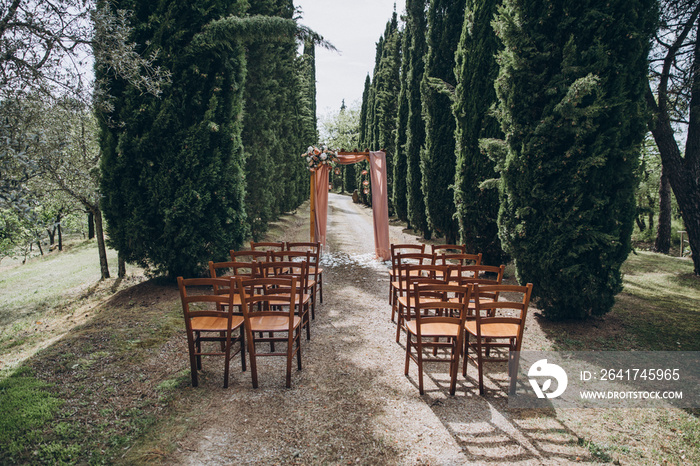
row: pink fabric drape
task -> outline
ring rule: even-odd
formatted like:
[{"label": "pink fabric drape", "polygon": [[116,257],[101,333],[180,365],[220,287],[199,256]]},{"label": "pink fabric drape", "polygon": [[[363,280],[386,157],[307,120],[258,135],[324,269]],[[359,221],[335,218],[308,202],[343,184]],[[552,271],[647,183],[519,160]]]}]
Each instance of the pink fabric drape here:
[{"label": "pink fabric drape", "polygon": [[[383,260],[389,260],[390,255],[388,209],[387,171],[386,162],[386,155],[383,151],[370,152],[369,160],[370,164],[370,180],[372,188],[372,203],[374,226],[375,253],[377,258]],[[328,190],[330,166],[324,165],[315,171],[315,197],[314,201],[315,209],[315,222],[314,226],[315,240],[325,246],[326,240],[327,215],[328,209]],[[338,155],[339,164],[345,165],[357,163],[368,159],[367,155]]]},{"label": "pink fabric drape", "polygon": [[382,150],[375,152],[370,152],[370,171],[372,190],[372,204],[374,223],[375,251],[377,258],[385,261],[390,259],[389,227],[388,218],[388,199],[387,178],[386,155]]},{"label": "pink fabric drape", "polygon": [[328,207],[328,194],[330,165],[323,165],[315,171],[315,241],[320,242],[323,247],[325,247],[326,241],[327,215]]}]

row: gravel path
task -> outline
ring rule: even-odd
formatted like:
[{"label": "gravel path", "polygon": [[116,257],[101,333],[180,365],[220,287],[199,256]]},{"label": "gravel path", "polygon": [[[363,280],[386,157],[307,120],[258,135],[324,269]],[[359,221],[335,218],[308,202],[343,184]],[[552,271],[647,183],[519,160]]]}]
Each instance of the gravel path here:
[{"label": "gravel path", "polygon": [[[388,302],[388,266],[374,260],[371,210],[352,203],[350,197],[330,194],[328,241],[325,257],[324,303],[317,307],[316,319],[312,323],[312,340],[303,342],[303,371],[293,372],[291,389],[284,389],[284,358],[268,358],[259,364],[259,389],[252,389],[249,373],[240,372],[237,358],[232,363],[231,385],[225,390],[220,387],[220,367],[210,363],[199,389],[208,391],[199,410],[200,423],[179,442],[180,448],[174,456],[180,464],[289,464],[559,464],[591,459],[584,448],[578,445],[576,435],[552,413],[533,413],[508,411],[504,387],[507,383],[504,367],[495,367],[492,375],[487,378],[487,398],[479,397],[475,382],[476,369],[471,366],[467,378],[459,377],[456,396],[449,396],[447,364],[428,364],[425,373],[425,396],[418,394],[416,366],[412,363],[409,377],[404,376],[405,336],[397,345]],[[399,226],[391,226],[390,242],[416,242],[416,237],[403,232]],[[301,239],[309,230],[306,226],[285,232],[289,239]]]}]

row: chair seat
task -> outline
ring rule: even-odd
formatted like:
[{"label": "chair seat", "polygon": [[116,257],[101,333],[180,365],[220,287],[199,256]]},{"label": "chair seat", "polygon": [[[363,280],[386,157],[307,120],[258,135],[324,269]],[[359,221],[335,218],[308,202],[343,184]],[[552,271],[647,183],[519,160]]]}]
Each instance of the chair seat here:
[{"label": "chair seat", "polygon": [[[413,307],[415,299],[414,296],[399,296],[398,299],[400,304],[405,307]],[[439,301],[441,299],[437,298],[426,298],[421,300],[422,303]]]},{"label": "chair seat", "polygon": [[[202,317],[195,317],[191,319],[192,330],[197,331],[226,331],[228,320],[222,317],[206,316]],[[235,329],[242,325],[244,320],[242,316],[235,315],[232,317],[231,328]]]},{"label": "chair seat", "polygon": [[314,275],[323,273],[323,268],[314,266],[310,266],[309,269],[309,274]]},{"label": "chair seat", "polygon": [[[282,300],[280,301],[270,301],[269,305],[282,305],[289,304],[288,302],[289,298],[287,296],[287,301]],[[302,298],[302,304],[307,304],[310,300],[312,295],[308,294],[304,294]],[[298,303],[298,298],[299,294],[297,294],[297,301]],[[283,296],[285,295],[281,295],[279,296]]]},{"label": "chair seat", "polygon": [[[255,316],[250,318],[251,331],[256,332],[278,332],[287,331],[289,327],[289,321],[287,316]],[[293,326],[295,328],[299,326],[301,322],[301,318],[295,315]]]},{"label": "chair seat", "polygon": [[[421,326],[421,337],[435,337],[439,336],[446,337],[452,337],[457,338],[459,330],[459,325],[452,323],[441,322],[443,323],[423,323]],[[406,323],[407,328],[410,333],[417,335],[417,320],[411,320]]]},{"label": "chair seat", "polygon": [[[489,324],[481,324],[481,336],[484,338],[514,338],[518,336],[519,332],[519,327],[517,324],[507,323],[493,323]],[[465,329],[473,335],[477,336],[476,321],[470,320],[465,323]]]}]

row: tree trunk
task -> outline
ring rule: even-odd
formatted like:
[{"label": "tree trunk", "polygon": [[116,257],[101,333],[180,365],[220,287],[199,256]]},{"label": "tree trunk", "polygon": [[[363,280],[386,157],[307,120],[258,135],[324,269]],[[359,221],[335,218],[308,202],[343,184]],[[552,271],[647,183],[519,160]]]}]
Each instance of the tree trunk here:
[{"label": "tree trunk", "polygon": [[62,240],[62,235],[61,222],[60,224],[61,219],[60,214],[57,219],[58,221],[57,225],[58,243],[58,250],[62,252],[62,245],[63,247]]},{"label": "tree trunk", "polygon": [[123,256],[120,252],[118,255],[118,277],[123,279],[126,275],[126,270],[125,261]]},{"label": "tree trunk", "polygon": [[94,214],[90,211],[88,211],[88,239],[92,239],[95,238]]},{"label": "tree trunk", "polygon": [[662,167],[662,171],[659,192],[659,212],[657,233],[654,250],[667,255],[670,251],[671,237],[671,212],[672,208],[671,195],[671,186],[665,168]]},{"label": "tree trunk", "polygon": [[99,256],[100,260],[101,274],[102,279],[110,278],[109,268],[108,266],[105,242],[102,221],[102,216],[101,211],[98,206],[94,205],[91,209],[94,218],[96,238],[97,238]]},{"label": "tree trunk", "polygon": [[49,238],[49,246],[53,246],[55,241],[56,226],[54,224],[51,229],[48,229],[46,230]]}]

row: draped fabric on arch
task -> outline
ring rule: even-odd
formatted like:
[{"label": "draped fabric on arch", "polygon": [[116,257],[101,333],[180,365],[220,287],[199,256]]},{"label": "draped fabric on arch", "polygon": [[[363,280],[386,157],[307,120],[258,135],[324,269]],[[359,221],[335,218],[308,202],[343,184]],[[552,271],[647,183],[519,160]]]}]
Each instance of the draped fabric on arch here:
[{"label": "draped fabric on arch", "polygon": [[[374,224],[374,238],[376,258],[383,260],[390,260],[389,236],[387,170],[386,161],[386,155],[383,151],[369,152],[369,156],[360,154],[346,155],[338,155],[339,164],[347,165],[369,160],[370,166],[370,179],[372,190],[372,205]],[[328,206],[328,190],[330,166],[324,165],[315,171],[315,237],[323,246],[326,242],[326,230]]]}]

